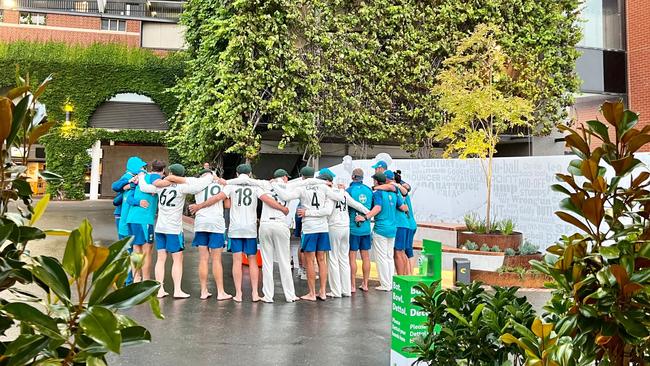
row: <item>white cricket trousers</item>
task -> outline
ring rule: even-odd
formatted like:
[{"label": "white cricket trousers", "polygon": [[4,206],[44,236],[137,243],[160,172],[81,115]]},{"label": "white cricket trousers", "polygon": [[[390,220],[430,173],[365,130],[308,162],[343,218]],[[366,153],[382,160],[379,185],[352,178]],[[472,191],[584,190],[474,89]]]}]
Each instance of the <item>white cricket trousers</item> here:
[{"label": "white cricket trousers", "polygon": [[389,290],[392,289],[392,278],[395,272],[394,257],[394,244],[395,238],[388,238],[380,235],[373,231],[373,249],[375,253],[377,268],[381,287]]},{"label": "white cricket trousers", "polygon": [[349,227],[330,227],[329,232],[331,251],[329,252],[328,269],[328,279],[331,291],[335,297],[339,297],[343,295],[347,296],[351,296],[351,290],[349,254]]},{"label": "white cricket trousers", "polygon": [[296,298],[290,262],[290,232],[288,227],[283,223],[261,222],[259,229],[259,238],[261,246],[262,262],[263,285],[262,290],[265,298],[272,300],[274,296],[273,264],[275,259],[278,264],[285,300],[292,301]]}]

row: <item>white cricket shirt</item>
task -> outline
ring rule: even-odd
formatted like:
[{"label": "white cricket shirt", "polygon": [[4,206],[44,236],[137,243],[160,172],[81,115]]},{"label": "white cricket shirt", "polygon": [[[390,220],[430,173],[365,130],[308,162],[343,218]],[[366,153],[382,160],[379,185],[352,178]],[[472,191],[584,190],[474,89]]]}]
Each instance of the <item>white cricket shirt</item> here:
[{"label": "white cricket shirt", "polygon": [[195,194],[201,191],[207,187],[213,179],[212,175],[205,175],[204,177],[198,178],[186,178],[186,183],[182,184],[172,184],[171,186],[163,188],[158,188],[142,179],[139,182],[141,191],[147,193],[158,193],[158,215],[155,228],[155,233],[170,234],[179,234],[183,232],[182,215],[185,202],[185,196],[188,194]]},{"label": "white cricket shirt", "polygon": [[264,194],[263,190],[254,181],[244,174],[240,174],[237,180],[238,184],[230,184],[230,182],[223,188],[223,192],[227,197],[231,199],[230,218],[230,223],[228,233],[229,238],[257,238],[257,212],[258,198]]},{"label": "white cricket shirt", "polygon": [[[224,216],[223,201],[220,201],[212,205],[205,207],[196,212],[195,217],[194,228],[195,232],[225,233],[225,221]],[[213,181],[202,191],[195,194],[195,202],[199,204],[218,194],[223,190],[223,186]]]}]

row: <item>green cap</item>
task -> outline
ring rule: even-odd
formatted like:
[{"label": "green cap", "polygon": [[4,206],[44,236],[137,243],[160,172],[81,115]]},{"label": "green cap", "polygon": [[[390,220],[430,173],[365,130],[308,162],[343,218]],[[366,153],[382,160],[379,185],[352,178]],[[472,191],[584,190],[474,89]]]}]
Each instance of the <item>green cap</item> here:
[{"label": "green cap", "polygon": [[202,169],[199,173],[199,177],[205,175],[203,174],[212,173],[212,170],[208,169]]},{"label": "green cap", "polygon": [[289,175],[286,170],[282,169],[278,169],[274,171],[273,177],[275,178],[286,177],[284,176],[289,177]]},{"label": "green cap", "polygon": [[183,165],[179,164],[173,164],[168,167],[169,171],[170,172],[174,175],[183,177],[184,175],[185,177],[185,169]]},{"label": "green cap", "polygon": [[327,173],[321,173],[318,177],[318,179],[325,180],[332,182],[334,178],[331,174]]},{"label": "green cap", "polygon": [[304,177],[308,177],[309,178],[314,177],[315,172],[314,168],[308,166],[304,166],[300,171],[300,175]]},{"label": "green cap", "polygon": [[248,164],[240,164],[237,168],[236,170],[238,174],[250,174],[252,171],[252,167]]},{"label": "green cap", "polygon": [[386,181],[386,176],[384,173],[378,172],[380,173],[376,173],[371,177],[376,180],[380,183],[385,183]]}]

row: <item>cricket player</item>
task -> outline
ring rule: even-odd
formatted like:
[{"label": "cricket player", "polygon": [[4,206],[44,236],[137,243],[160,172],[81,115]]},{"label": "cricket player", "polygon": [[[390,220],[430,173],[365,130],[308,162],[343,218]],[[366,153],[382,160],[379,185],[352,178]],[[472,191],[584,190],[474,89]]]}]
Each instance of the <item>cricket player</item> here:
[{"label": "cricket player", "polygon": [[[408,245],[408,240],[410,229],[409,217],[410,213],[408,210],[402,211],[396,208],[396,225],[397,229],[395,237],[394,248],[394,252],[393,256],[397,275],[406,275],[408,270],[408,259],[405,252]],[[395,175],[393,171],[387,170],[385,173],[386,179],[388,184],[395,184]],[[405,204],[408,206],[405,199],[409,199],[407,194],[405,197],[397,186],[396,194],[403,199]]]},{"label": "cricket player", "polygon": [[[328,260],[328,278],[331,290],[327,295],[331,297],[339,298],[343,296],[350,297],[352,292],[350,279],[351,275],[349,254],[350,250],[350,244],[349,240],[350,230],[350,222],[348,206],[355,210],[364,214],[368,213],[369,209],[352,198],[342,185],[337,185],[328,190],[328,196],[333,202],[333,209],[331,214],[328,219],[331,249]],[[320,176],[331,182],[332,182],[336,175],[329,169],[321,169]]]},{"label": "cricket player", "polygon": [[[328,269],[325,255],[330,249],[328,218],[331,214],[333,207],[326,191],[327,187],[322,184],[310,183],[304,180],[288,186],[286,190],[277,183],[272,184],[275,191],[283,201],[300,200],[301,206],[297,209],[297,213],[302,219],[302,229],[303,233],[301,247],[304,253],[304,264],[307,270],[308,293],[300,298],[309,301],[326,300],[327,273]],[[320,284],[317,296],[316,292],[314,258],[317,262],[320,274]]]},{"label": "cricket player", "polygon": [[242,164],[237,167],[238,178],[229,181],[222,191],[215,196],[215,200],[231,199],[230,218],[230,225],[228,233],[230,244],[230,248],[233,254],[233,265],[232,270],[236,293],[232,300],[242,302],[242,255],[248,255],[250,277],[252,290],[252,302],[261,301],[258,290],[259,270],[256,259],[257,249],[257,210],[258,198],[273,208],[288,213],[288,209],[279,203],[262,189],[257,181],[249,177],[253,168],[248,164]]},{"label": "cricket player", "polygon": [[[382,191],[375,191],[373,194],[373,207],[368,214],[356,216],[355,220],[361,222],[366,221],[373,217],[375,218],[373,238],[373,246],[377,256],[377,268],[379,273],[380,285],[375,289],[381,291],[391,291],[392,287],[392,278],[395,270],[393,256],[395,236],[397,231],[396,224],[396,216],[397,208],[404,210],[409,209],[404,204],[402,198],[394,192]],[[375,185],[386,183],[386,175],[383,173],[374,173],[373,178]]]},{"label": "cricket player", "polygon": [[374,169],[375,169],[375,173],[384,173],[388,168],[388,164],[383,160],[379,160],[376,164],[371,167]]},{"label": "cricket player", "polygon": [[[217,300],[227,300],[233,297],[224,290],[223,275],[223,269],[221,256],[225,245],[225,229],[224,208],[230,208],[230,200],[218,201],[214,198],[225,188],[215,174],[213,181],[203,190],[195,195],[195,203],[189,206],[190,213],[195,214],[194,229],[195,234],[192,245],[199,248],[199,279],[201,291],[200,299],[204,300],[213,295],[207,290],[209,259],[212,259],[212,272],[217,288]],[[205,168],[199,175],[212,174],[211,170]]]},{"label": "cricket player", "polygon": [[[157,208],[157,198],[155,194],[145,193],[141,191],[139,183],[132,194],[128,197],[131,208],[126,219],[133,237],[133,251],[144,255],[142,267],[138,270],[133,268],[134,283],[143,280],[149,280],[151,277],[151,267],[153,251],[154,229],[154,225]],[[157,160],[151,161],[151,173],[145,175],[144,179],[150,184],[163,177],[164,170],[167,163]]]},{"label": "cricket player", "polygon": [[[139,182],[141,191],[147,193],[158,193],[158,217],[155,228],[155,237],[157,253],[157,259],[155,267],[155,279],[162,284],[157,296],[161,298],[168,295],[163,286],[167,253],[172,255],[172,276],[174,288],[173,298],[187,298],[191,296],[180,289],[183,272],[183,257],[184,243],[182,217],[186,194],[195,194],[205,189],[213,180],[212,174],[206,174],[200,178],[186,178],[186,183],[180,184],[173,183],[166,179],[155,182],[156,185],[149,184],[141,173]],[[168,169],[171,176],[185,177],[185,168],[180,164],[171,164]]]},{"label": "cricket player", "polygon": [[[365,214],[354,209],[349,209],[350,233],[350,237],[349,241],[350,245],[349,260],[351,271],[351,292],[356,292],[356,275],[357,269],[356,256],[356,252],[359,251],[362,259],[362,266],[363,278],[361,286],[359,288],[363,291],[368,291],[368,284],[371,265],[370,260],[369,251],[371,247],[372,238],[370,220],[361,222],[355,220],[356,216]],[[372,202],[373,192],[371,188],[363,184],[364,174],[363,169],[357,168],[352,171],[352,182],[348,188],[347,191],[354,200],[360,202],[368,210],[372,208]]]},{"label": "cricket player", "polygon": [[[263,284],[262,291],[264,295],[261,301],[272,304],[274,296],[274,281],[273,276],[274,260],[277,260],[279,269],[282,286],[286,302],[294,302],[300,299],[295,294],[295,290],[291,270],[290,261],[290,218],[286,217],[289,211],[287,207],[287,202],[279,198],[269,183],[267,189],[267,193],[285,209],[279,210],[270,205],[265,202],[263,203],[262,212],[259,229],[259,237],[261,246],[262,260]],[[285,188],[289,177],[287,171],[283,169],[277,169],[273,175],[273,182]]]}]

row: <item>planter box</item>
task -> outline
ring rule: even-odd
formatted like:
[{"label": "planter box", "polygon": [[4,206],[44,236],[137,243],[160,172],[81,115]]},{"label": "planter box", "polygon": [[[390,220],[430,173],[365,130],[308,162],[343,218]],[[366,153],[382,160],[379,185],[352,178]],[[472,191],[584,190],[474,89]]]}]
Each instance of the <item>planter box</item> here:
[{"label": "planter box", "polygon": [[479,248],[482,244],[486,244],[491,248],[495,245],[499,247],[501,251],[505,251],[505,249],[510,248],[517,251],[523,241],[523,237],[522,233],[516,232],[510,235],[496,234],[479,234],[471,232],[463,231],[458,233],[458,244],[463,245],[468,241],[473,242],[479,245]]},{"label": "planter box", "polygon": [[525,255],[505,256],[504,266],[511,267],[522,267],[527,269],[531,268],[530,261],[533,260],[542,260],[544,256],[540,253],[535,253],[537,254]]},{"label": "planter box", "polygon": [[447,247],[443,247],[443,269],[451,270],[453,267],[453,258],[464,258],[470,260],[470,268],[473,270],[495,271],[499,268],[503,266],[505,256],[503,252],[486,252],[469,250]]},{"label": "planter box", "polygon": [[459,231],[466,230],[465,225],[459,224],[437,223],[418,223],[417,231],[416,231],[414,239],[418,241],[425,239],[441,242],[445,246],[458,247],[458,241],[457,234]]},{"label": "planter box", "polygon": [[515,273],[501,273],[489,271],[477,270],[471,269],[471,280],[474,282],[482,282],[487,285],[507,287],[516,286],[523,288],[543,288],[545,282],[550,282],[553,278],[540,274],[524,274],[523,277],[519,274]]}]

